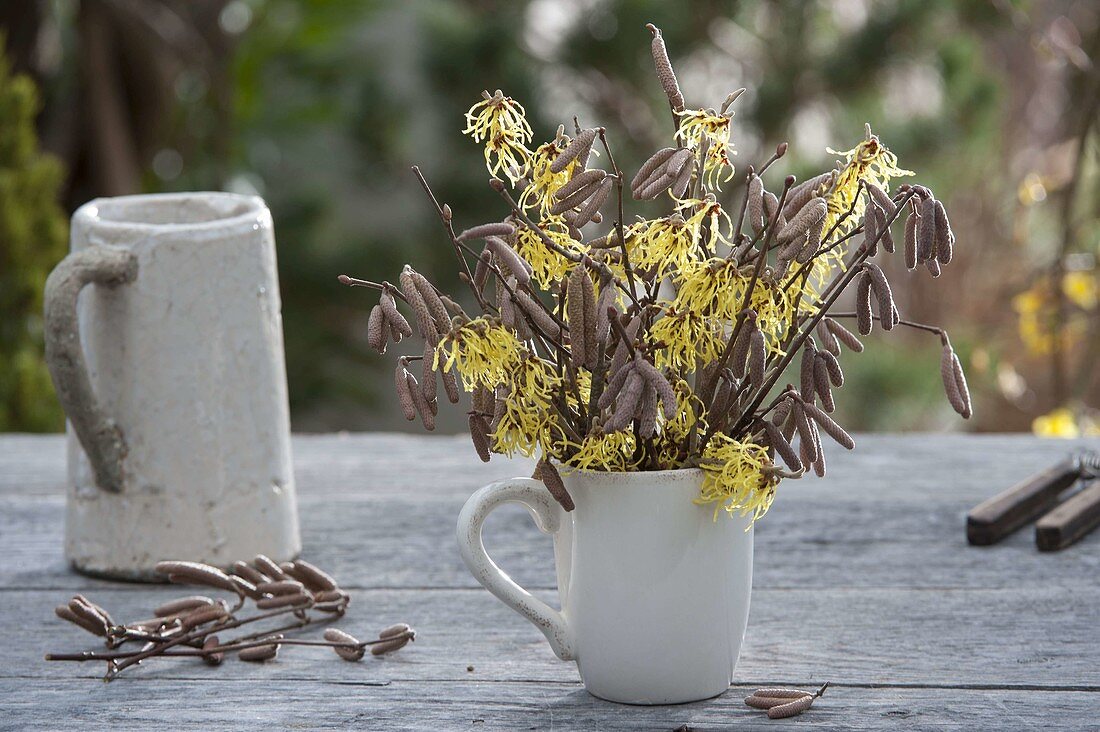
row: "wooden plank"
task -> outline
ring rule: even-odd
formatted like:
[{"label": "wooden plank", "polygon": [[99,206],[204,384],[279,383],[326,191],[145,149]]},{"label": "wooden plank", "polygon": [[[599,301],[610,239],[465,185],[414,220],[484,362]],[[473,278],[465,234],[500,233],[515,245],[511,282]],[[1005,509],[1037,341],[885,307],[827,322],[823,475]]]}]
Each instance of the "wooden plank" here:
[{"label": "wooden plank", "polygon": [[[186,681],[165,684],[134,680],[107,685],[88,682],[51,680],[0,684],[0,697],[5,700],[0,729],[59,728],[133,730],[369,729],[374,730],[605,730],[610,731],[673,730],[686,723],[692,730],[789,728],[742,704],[752,687],[739,685],[717,699],[677,706],[637,707],[606,703],[587,694],[579,685],[457,682],[406,682],[374,687],[357,682],[304,683],[276,679],[261,685],[236,683],[214,684]],[[932,688],[866,688],[835,686],[807,712],[789,723],[810,730],[953,729],[1017,729],[1078,730],[1093,728],[1100,709],[1100,693],[1075,691],[1039,694],[1026,690],[963,690]]]},{"label": "wooden plank", "polygon": [[[857,449],[849,453],[838,448],[829,451],[829,476],[823,480],[808,479],[784,482],[782,492],[798,494],[830,490],[863,501],[905,500],[919,502],[930,497],[962,496],[972,506],[1076,450],[1095,446],[1095,440],[1044,440],[1025,435],[911,434],[856,435]],[[496,455],[488,465],[479,462],[465,435],[362,434],[295,435],[293,445],[297,481],[302,495],[359,495],[364,494],[431,497],[466,496],[486,482],[516,475],[529,475],[532,463],[526,460],[509,461]],[[65,481],[65,439],[59,435],[36,436],[0,434],[0,493],[25,496],[63,493]]]},{"label": "wooden plank", "polygon": [[[486,481],[529,472],[528,462],[478,464],[464,437],[352,436],[296,437],[296,463],[307,555],[357,589],[351,613],[339,626],[365,637],[397,619],[410,622],[422,633],[416,643],[393,657],[348,665],[325,649],[287,648],[277,663],[259,666],[234,663],[212,670],[192,661],[151,664],[109,686],[93,682],[103,668],[45,663],[41,653],[80,647],[88,636],[53,619],[52,608],[80,587],[121,616],[132,616],[181,590],[100,582],[73,575],[63,564],[60,545],[64,475],[64,444],[59,437],[0,436],[0,624],[21,630],[0,673],[1,729],[82,725],[126,729],[341,727],[400,729],[674,729],[685,722],[698,728],[761,727],[769,722],[741,704],[746,687],[701,704],[647,709],[601,703],[579,689],[575,667],[556,660],[536,630],[473,584],[454,551],[453,523],[463,499]],[[1096,535],[1057,555],[1038,555],[1026,531],[991,549],[967,548],[963,527],[966,508],[1082,445],[1016,436],[908,436],[859,436],[860,450],[830,460],[830,478],[785,483],[772,513],[758,527],[756,589],[737,682],[748,688],[779,683],[809,686],[829,678],[838,686],[797,724],[822,729],[912,728],[1019,728],[1082,729],[1100,715],[1100,638],[1092,626],[1100,590],[1087,583],[1100,567]],[[543,589],[553,585],[549,546],[520,508],[495,514],[487,531],[491,552],[520,582]]]},{"label": "wooden plank", "polygon": [[[1100,603],[1100,588],[1086,587],[1033,590],[836,590],[808,589],[754,591],[746,640],[737,674],[738,681],[763,686],[781,679],[826,679],[859,684],[1030,685],[1056,689],[1085,686],[1100,690],[1100,634],[1095,632],[1095,609]],[[213,671],[190,659],[149,664],[134,675],[162,679],[250,679],[258,682],[270,678],[346,680],[460,680],[468,677],[467,665],[474,665],[477,679],[563,682],[577,680],[576,666],[556,660],[538,631],[483,590],[383,590],[354,592],[352,610],[336,625],[363,639],[394,622],[408,622],[419,631],[417,642],[390,658],[349,665],[327,649],[286,648],[285,662],[271,668],[233,662]],[[91,636],[54,618],[52,608],[69,597],[53,591],[6,591],[0,594],[0,624],[21,628],[19,643],[9,649],[1,676],[98,678],[105,669],[100,663],[75,665],[41,660],[45,652],[69,652],[99,646]],[[163,588],[158,591],[97,591],[88,595],[118,618],[148,617],[148,610],[163,600],[186,593]]]},{"label": "wooden plank", "polygon": [[[964,529],[968,498],[951,497],[919,503],[901,500],[876,502],[853,500],[823,485],[820,494],[799,488],[780,493],[771,512],[757,525],[755,587],[892,587],[959,588],[1044,587],[1054,582],[1077,582],[1100,574],[1100,534],[1092,534],[1067,551],[1045,556],[1036,551],[1031,531],[1022,531],[993,547],[968,547]],[[300,502],[305,557],[332,572],[347,586],[360,588],[477,587],[459,559],[454,538],[455,521],[464,497],[375,496],[367,492],[358,496],[303,495]],[[61,496],[0,497],[0,555],[7,559],[0,567],[0,587],[87,589],[112,585],[76,575],[64,564],[61,542],[64,505]],[[539,533],[527,513],[519,506],[505,506],[490,517],[485,534],[490,553],[521,585],[531,588],[553,587],[555,582],[550,538]]]}]

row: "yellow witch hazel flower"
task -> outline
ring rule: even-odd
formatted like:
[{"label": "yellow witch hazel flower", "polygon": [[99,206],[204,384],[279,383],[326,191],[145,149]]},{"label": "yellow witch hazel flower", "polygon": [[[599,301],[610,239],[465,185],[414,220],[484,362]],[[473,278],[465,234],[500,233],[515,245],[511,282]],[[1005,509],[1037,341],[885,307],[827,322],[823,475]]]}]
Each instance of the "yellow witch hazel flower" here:
[{"label": "yellow witch hazel flower", "polygon": [[540,450],[551,455],[549,448],[560,439],[560,428],[556,423],[552,401],[555,392],[561,384],[561,379],[541,358],[527,354],[515,367],[509,376],[507,397],[503,400],[504,412],[500,417],[492,436],[495,450],[511,456],[517,452],[527,457],[532,457]]},{"label": "yellow witch hazel flower", "polygon": [[579,163],[575,160],[569,163],[561,172],[555,173],[550,170],[551,166],[564,148],[563,144],[568,142],[559,129],[558,140],[540,145],[528,159],[524,175],[528,182],[522,193],[519,201],[522,207],[526,209],[537,207],[542,216],[548,216],[550,209],[554,204],[553,194],[569,181]]},{"label": "yellow witch hazel flower", "polygon": [[656,276],[661,277],[681,269],[693,261],[696,252],[695,231],[678,212],[667,217],[639,222],[631,226],[627,234],[627,239],[632,263],[640,269],[654,272]]},{"label": "yellow witch hazel flower", "polygon": [[678,291],[675,303],[675,309],[729,321],[735,319],[740,311],[748,276],[741,272],[736,262],[724,257],[712,257],[704,260],[693,260],[681,269],[676,279]]},{"label": "yellow witch hazel flower", "polygon": [[480,384],[491,389],[504,382],[524,357],[525,349],[512,330],[483,317],[479,317],[465,323],[445,335],[435,350],[435,368],[445,370],[456,369],[467,391],[471,391]]},{"label": "yellow witch hazel flower", "polygon": [[700,434],[708,429],[705,406],[686,381],[682,379],[676,379],[673,385],[677,401],[677,414],[672,420],[663,421],[663,414],[659,414],[660,434],[658,452],[663,464],[675,465],[681,456],[681,451],[693,428]]},{"label": "yellow witch hazel flower", "polygon": [[721,326],[714,318],[689,311],[677,311],[672,303],[665,302],[663,306],[668,309],[665,315],[656,321],[651,330],[652,338],[662,346],[655,351],[655,364],[659,369],[669,368],[687,373],[695,371],[699,363],[710,363],[718,358],[723,348],[723,332]]},{"label": "yellow witch hazel flower", "polygon": [[[742,271],[734,261],[721,257],[714,257],[707,260],[694,260],[681,269],[676,281],[678,291],[674,306],[675,311],[684,311],[732,322],[738,317],[745,299],[745,291],[752,279],[749,267]],[[747,306],[756,312],[758,326],[765,335],[769,347],[775,349],[783,338],[794,314],[797,292],[792,288],[784,288],[765,275],[757,279]]]},{"label": "yellow witch hazel flower", "polygon": [[684,220],[694,242],[700,242],[704,224],[709,225],[709,236],[705,244],[709,252],[716,252],[718,243],[729,245],[729,236],[722,231],[732,232],[733,227],[732,220],[727,212],[717,202],[713,194],[708,194],[704,199],[685,199],[677,203],[677,212]]},{"label": "yellow witch hazel flower", "polygon": [[827,199],[827,213],[823,230],[828,231],[855,201],[853,212],[837,230],[837,235],[842,236],[857,226],[865,210],[866,195],[856,200],[860,180],[875,184],[884,191],[889,191],[889,182],[895,177],[915,175],[913,171],[902,169],[897,166],[897,157],[872,133],[869,124],[866,128],[866,139],[855,147],[844,152],[826,148],[829,153],[844,156],[845,162]]},{"label": "yellow witch hazel flower", "polygon": [[531,154],[526,145],[533,137],[533,133],[526,119],[524,107],[511,98],[506,96],[498,88],[492,96],[487,91],[483,91],[483,100],[472,107],[465,115],[467,125],[463,132],[471,136],[475,142],[485,142],[484,152],[487,168],[492,175],[504,175],[514,184],[519,180]]},{"label": "yellow witch hazel flower", "polygon": [[[573,261],[548,247],[536,232],[525,226],[517,231],[514,246],[516,253],[530,264],[532,269],[531,277],[543,290],[549,290],[552,284],[563,279],[575,265]],[[537,225],[552,240],[565,250],[583,254],[580,244],[568,234],[568,226],[562,215],[546,215]]]},{"label": "yellow witch hazel flower", "polygon": [[[771,350],[782,354],[779,344],[784,340],[787,331],[796,315],[798,292],[793,288],[786,288],[767,277],[760,277],[749,300],[749,306],[757,315],[757,326],[764,334],[767,347]],[[742,296],[747,283],[744,279],[740,291]]]},{"label": "yellow witch hazel flower", "polygon": [[576,450],[564,463],[571,468],[577,470],[600,471],[626,471],[637,468],[638,463],[634,458],[636,443],[635,435],[629,431],[607,433],[597,430],[585,436],[580,444],[565,440],[562,445]]},{"label": "yellow witch hazel flower", "polygon": [[764,470],[773,466],[765,447],[748,441],[739,441],[721,433],[716,433],[707,445],[700,463],[704,476],[701,496],[694,501],[699,504],[714,504],[714,518],[722,509],[731,514],[739,512],[741,516],[752,514],[753,522],[765,515],[773,501],[778,480]]},{"label": "yellow witch hazel flower", "polygon": [[[675,139],[682,141],[690,148],[698,150],[701,146],[706,145],[706,154],[703,164],[704,177],[708,185],[720,190],[720,183],[727,182],[733,177],[735,170],[729,158],[731,145],[730,140],[730,125],[733,113],[719,114],[712,109],[686,110],[677,113],[680,119]],[[728,175],[721,177],[724,170],[728,170]]]}]

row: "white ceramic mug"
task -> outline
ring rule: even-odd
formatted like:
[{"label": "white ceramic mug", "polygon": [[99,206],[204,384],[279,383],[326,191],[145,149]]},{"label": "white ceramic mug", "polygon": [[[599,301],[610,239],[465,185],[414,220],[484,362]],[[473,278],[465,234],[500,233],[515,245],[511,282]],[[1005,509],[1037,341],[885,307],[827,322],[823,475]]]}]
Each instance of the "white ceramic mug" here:
[{"label": "white ceramic mug", "polygon": [[[666,704],[692,701],[720,695],[731,683],[747,623],[752,573],[753,535],[748,518],[713,515],[713,507],[694,504],[701,487],[701,470],[624,473],[574,472],[562,475],[576,510],[566,513],[540,481],[520,477],[483,487],[466,502],[459,517],[457,535],[461,556],[476,579],[498,598],[536,625],[562,660],[576,660],[584,685],[593,695],[612,701],[639,704]],[[493,509],[506,502],[522,503],[532,514],[539,528],[554,538],[561,611],[555,610],[514,583],[486,554],[481,534],[484,520]]]},{"label": "white ceramic mug", "polygon": [[71,253],[52,272],[45,287],[46,359],[68,422],[68,489],[65,554],[76,569],[93,574],[132,579],[152,579],[157,560],[188,559],[224,566],[263,552],[278,560],[292,559],[300,549],[290,445],[288,405],[273,227],[270,213],[260,198],[222,193],[185,193],[97,199],[83,206],[72,216]]}]

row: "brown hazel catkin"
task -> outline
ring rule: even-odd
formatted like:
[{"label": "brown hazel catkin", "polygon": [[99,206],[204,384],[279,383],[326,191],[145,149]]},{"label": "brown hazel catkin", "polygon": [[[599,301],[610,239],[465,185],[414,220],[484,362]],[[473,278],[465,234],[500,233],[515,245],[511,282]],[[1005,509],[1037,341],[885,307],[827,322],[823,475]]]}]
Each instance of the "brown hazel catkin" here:
[{"label": "brown hazel catkin", "polygon": [[671,64],[661,31],[654,24],[646,24],[652,35],[651,50],[658,79],[674,112],[680,112],[684,110],[684,98]]},{"label": "brown hazel catkin", "polygon": [[551,494],[567,513],[575,509],[575,505],[556,467],[549,461],[544,458],[538,465],[537,473],[539,478]]}]

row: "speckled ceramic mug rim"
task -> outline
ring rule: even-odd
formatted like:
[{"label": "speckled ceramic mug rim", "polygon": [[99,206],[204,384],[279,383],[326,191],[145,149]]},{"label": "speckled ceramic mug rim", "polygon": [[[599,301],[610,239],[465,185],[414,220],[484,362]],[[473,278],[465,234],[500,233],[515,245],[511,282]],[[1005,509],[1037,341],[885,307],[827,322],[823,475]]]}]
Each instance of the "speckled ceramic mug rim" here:
[{"label": "speckled ceramic mug rim", "polygon": [[[142,194],[97,198],[81,206],[73,215],[73,223],[83,225],[101,234],[117,234],[203,233],[253,229],[258,224],[263,225],[268,214],[266,206],[261,197],[223,192],[182,192],[178,193]],[[191,206],[198,215],[189,220],[186,216],[164,215],[173,211],[177,212]]]},{"label": "speckled ceramic mug rim", "polygon": [[628,484],[644,484],[678,483],[683,481],[700,482],[703,475],[702,469],[697,467],[646,471],[598,471],[575,468],[555,462],[563,479],[567,480],[574,476],[593,482]]}]

